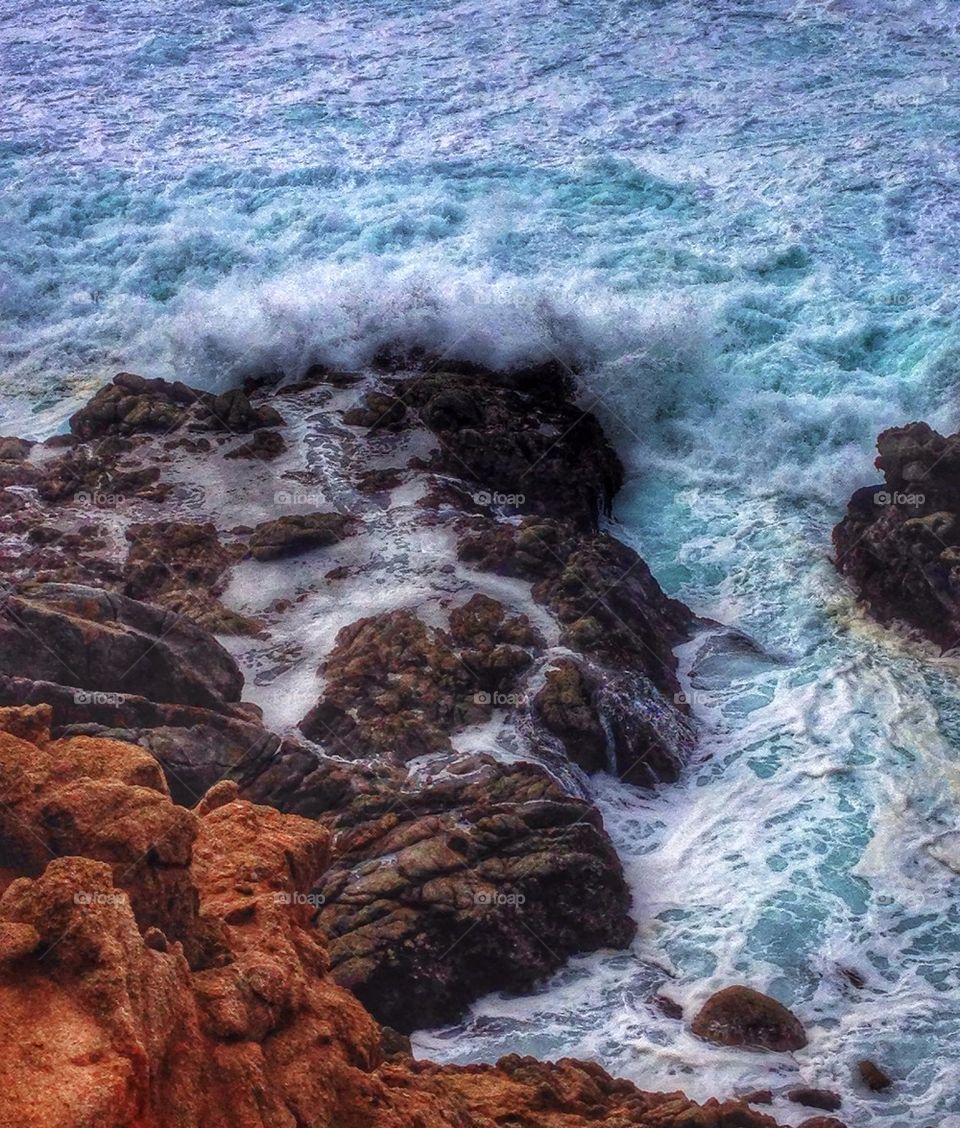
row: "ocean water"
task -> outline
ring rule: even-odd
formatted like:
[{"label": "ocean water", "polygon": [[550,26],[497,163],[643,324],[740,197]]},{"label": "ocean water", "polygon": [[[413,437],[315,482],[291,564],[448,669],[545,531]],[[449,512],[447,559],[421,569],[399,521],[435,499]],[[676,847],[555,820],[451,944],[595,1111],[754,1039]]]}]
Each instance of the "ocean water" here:
[{"label": "ocean water", "polygon": [[[508,1051],[588,1055],[650,1087],[682,1088],[698,1096],[805,1082],[838,1089],[850,1126],[960,1126],[960,822],[957,809],[960,669],[928,647],[867,623],[829,564],[829,534],[854,486],[874,480],[872,443],[879,428],[918,417],[957,430],[960,345],[956,262],[960,229],[958,6],[955,0],[642,0],[585,4],[576,0],[376,0],[360,5],[311,0],[0,1],[0,405],[4,433],[50,435],[80,399],[120,367],[220,388],[244,375],[325,360],[360,367],[389,339],[499,364],[555,356],[580,370],[583,401],[602,416],[632,472],[615,514],[616,533],[638,546],[666,588],[741,635],[709,630],[684,648],[683,665],[701,736],[698,755],[679,784],[648,795],[600,778],[593,786],[630,878],[641,928],[634,950],[578,959],[528,999],[481,999],[462,1025],[419,1035],[418,1052],[463,1062]],[[736,980],[774,992],[805,1019],[811,1044],[792,1058],[723,1050],[699,1042],[648,1002],[659,990],[683,1005],[688,1019],[711,990]],[[867,1097],[851,1075],[858,1058],[873,1057],[897,1079],[889,1093]],[[775,1115],[796,1124],[806,1112],[778,1100]],[[856,989],[840,969],[858,970],[866,985]]]}]

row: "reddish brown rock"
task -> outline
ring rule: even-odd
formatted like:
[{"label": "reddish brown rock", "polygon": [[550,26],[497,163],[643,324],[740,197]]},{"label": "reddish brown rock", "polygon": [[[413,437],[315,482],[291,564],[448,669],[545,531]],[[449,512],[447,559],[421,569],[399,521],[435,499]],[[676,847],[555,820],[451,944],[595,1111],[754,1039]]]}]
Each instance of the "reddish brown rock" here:
[{"label": "reddish brown rock", "polygon": [[872,1061],[867,1058],[858,1062],[858,1072],[865,1086],[872,1091],[882,1091],[892,1086],[892,1080],[889,1075]]},{"label": "reddish brown rock", "polygon": [[835,1111],[841,1107],[842,1101],[839,1095],[832,1091],[807,1087],[791,1089],[787,1094],[787,1099],[794,1103],[829,1111]]},{"label": "reddish brown rock", "polygon": [[356,527],[356,521],[348,515],[335,512],[314,512],[306,514],[288,515],[258,524],[250,535],[249,544],[250,555],[258,561],[270,561],[313,549],[330,546],[344,540]]},{"label": "reddish brown rock", "polygon": [[[73,840],[74,856],[52,858],[37,875],[16,877],[0,898],[0,1123],[47,1128],[349,1128],[488,1128],[511,1123],[556,1128],[584,1128],[595,1123],[648,1125],[652,1128],[739,1125],[743,1128],[775,1128],[774,1122],[737,1102],[694,1104],[679,1094],[646,1093],[593,1065],[568,1060],[552,1065],[512,1055],[495,1066],[443,1067],[410,1059],[396,1039],[384,1033],[349,993],[329,980],[319,934],[308,928],[309,896],[329,862],[329,834],[316,823],[221,795],[204,804],[202,814],[180,813],[194,827],[190,849],[174,863],[186,886],[180,899],[157,898],[151,924],[139,922],[111,864],[84,855],[100,841],[96,833]],[[140,772],[141,752],[93,746],[60,750],[82,770]],[[117,793],[141,790],[117,778],[99,777],[108,789],[90,791],[88,828],[109,823]],[[19,738],[11,734],[0,762],[31,768]],[[19,732],[37,732],[44,717],[30,712],[3,715]],[[175,935],[178,928],[185,948],[203,953],[207,959],[189,964]],[[37,787],[57,787],[40,762]],[[33,745],[34,766],[55,742]],[[152,790],[158,804],[174,810],[161,792]]]},{"label": "reddish brown rock", "polygon": [[692,1029],[697,1036],[720,1044],[785,1052],[801,1049],[806,1045],[806,1034],[798,1018],[779,1002],[751,988],[737,985],[726,988],[711,996],[694,1019]]}]

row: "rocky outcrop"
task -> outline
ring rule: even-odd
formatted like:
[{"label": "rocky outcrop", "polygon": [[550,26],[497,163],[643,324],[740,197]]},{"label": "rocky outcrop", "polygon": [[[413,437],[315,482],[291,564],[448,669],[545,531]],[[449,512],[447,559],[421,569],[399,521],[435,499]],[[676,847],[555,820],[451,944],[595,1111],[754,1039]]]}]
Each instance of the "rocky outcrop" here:
[{"label": "rocky outcrop", "polygon": [[161,608],[97,589],[78,585],[40,584],[8,597],[0,607],[0,673],[36,681],[48,681],[95,693],[138,694],[162,702],[216,709],[239,701],[243,680],[235,662],[209,634]]},{"label": "rocky outcrop", "polygon": [[585,801],[568,796],[544,770],[532,764],[505,765],[485,756],[454,759],[436,776],[415,781],[396,772],[367,778],[359,787],[352,781],[321,820],[338,832],[336,859],[315,891],[321,899],[316,922],[328,937],[334,978],[350,988],[380,1020],[404,1032],[454,1019],[470,1001],[494,989],[521,990],[559,967],[573,953],[628,945],[636,928],[627,911],[629,896],[619,865],[596,811]]},{"label": "rocky outcrop", "polygon": [[787,1008],[777,1001],[749,987],[737,985],[723,989],[710,997],[693,1020],[692,1029],[697,1036],[723,1045],[739,1046],[785,1052],[802,1049],[807,1043],[805,1031],[799,1019]]},{"label": "rocky outcrop", "polygon": [[304,718],[300,729],[336,752],[353,757],[375,756],[401,762],[426,754],[452,751],[451,736],[469,725],[489,719],[498,694],[508,695],[518,684],[520,675],[532,665],[539,639],[525,616],[509,616],[499,602],[476,594],[465,607],[452,612],[449,632],[428,626],[412,612],[404,609],[357,621],[341,631],[323,669],[326,685],[324,697]]},{"label": "rocky outcrop", "polygon": [[[19,778],[21,826],[2,830],[19,844],[32,827],[49,824],[52,835],[43,845],[52,854],[41,867],[23,855],[7,854],[0,900],[0,1121],[49,1128],[356,1128],[493,1128],[510,1123],[575,1128],[596,1124],[775,1128],[774,1121],[735,1101],[697,1106],[679,1094],[646,1093],[591,1064],[565,1060],[554,1065],[512,1056],[495,1066],[443,1067],[407,1058],[400,1038],[383,1031],[349,992],[330,981],[321,936],[308,925],[314,891],[329,864],[330,833],[316,822],[236,799],[236,786],[222,783],[192,812],[173,806],[149,760],[139,749],[101,740],[67,746],[50,738],[46,710],[0,710],[0,761]],[[123,863],[142,848],[141,870],[155,869],[160,892],[148,902]],[[155,814],[140,822],[127,816],[137,804]],[[75,817],[46,819],[42,812],[50,805]],[[57,836],[65,834],[69,856],[57,855]]]},{"label": "rocky outcrop", "polygon": [[[622,870],[587,791],[584,773],[608,771],[647,787],[675,777],[692,740],[672,652],[694,623],[688,608],[664,595],[639,555],[598,527],[623,473],[596,420],[573,402],[569,379],[555,369],[494,373],[463,369],[405,376],[317,373],[279,390],[280,416],[265,385],[213,396],[179,384],[122,374],[73,416],[70,436],[36,447],[10,447],[11,508],[0,505],[0,552],[14,589],[0,613],[0,704],[47,704],[54,738],[131,741],[157,759],[174,801],[188,807],[223,779],[237,784],[241,797],[314,820],[335,835],[336,857],[314,891],[317,925],[328,934],[333,974],[391,1026],[404,1030],[453,1018],[478,995],[497,989],[523,990],[576,953],[628,943],[635,929]],[[303,700],[302,713],[270,731],[256,706],[242,702],[240,666],[211,634],[247,636],[225,642],[251,675],[246,691],[272,686],[264,701]],[[346,625],[326,632],[331,614]]]},{"label": "rocky outcrop", "polygon": [[882,623],[900,622],[916,629],[946,651],[955,647],[960,638],[960,435],[944,437],[924,423],[914,423],[884,431],[878,438],[877,468],[884,474],[884,483],[858,489],[850,499],[846,515],[832,532],[838,570],[850,580],[866,609]]}]

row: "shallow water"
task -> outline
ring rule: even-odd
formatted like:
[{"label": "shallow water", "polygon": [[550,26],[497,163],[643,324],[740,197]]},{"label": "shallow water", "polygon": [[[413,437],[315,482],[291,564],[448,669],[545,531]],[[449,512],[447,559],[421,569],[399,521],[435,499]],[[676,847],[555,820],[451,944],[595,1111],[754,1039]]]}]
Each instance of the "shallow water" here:
[{"label": "shallow water", "polygon": [[[804,1080],[842,1089],[850,1125],[960,1125],[955,1081],[960,1014],[956,768],[960,701],[955,664],[863,621],[829,563],[829,534],[852,487],[871,480],[872,439],[881,427],[915,417],[957,429],[958,5],[907,0],[618,2],[257,3],[232,0],[21,4],[0,0],[0,365],[5,432],[49,434],[80,398],[120,366],[220,387],[243,374],[324,359],[359,366],[393,338],[495,363],[554,355],[584,369],[583,399],[601,414],[633,471],[615,517],[666,587],[703,613],[746,632],[755,648],[713,633],[694,641],[683,655],[702,736],[698,758],[678,785],[647,796],[598,780],[597,795],[632,880],[642,930],[634,951],[578,960],[531,1000],[483,1000],[463,1027],[421,1036],[420,1048],[459,1061],[519,1048],[547,1055],[585,1053],[646,1082],[705,1094]],[[647,1004],[650,990],[664,990],[691,1012],[713,988],[735,979],[773,990],[806,1018],[812,1044],[792,1061],[707,1048]],[[858,1057],[873,1056],[898,1077],[890,1094],[865,1100],[849,1077]],[[868,985],[854,989],[837,967],[858,968]]]}]

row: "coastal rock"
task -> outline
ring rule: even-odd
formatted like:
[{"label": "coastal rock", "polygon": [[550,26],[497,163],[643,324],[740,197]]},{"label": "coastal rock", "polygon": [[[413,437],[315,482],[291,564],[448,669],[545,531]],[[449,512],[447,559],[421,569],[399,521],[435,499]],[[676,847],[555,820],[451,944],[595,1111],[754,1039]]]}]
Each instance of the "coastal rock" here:
[{"label": "coastal rock", "polygon": [[839,1095],[832,1091],[807,1087],[791,1089],[787,1093],[787,1099],[791,1102],[828,1111],[835,1111],[841,1107],[842,1101]]},{"label": "coastal rock", "polygon": [[452,751],[451,734],[490,716],[494,692],[508,693],[533,658],[528,649],[515,643],[518,637],[533,645],[537,639],[522,619],[505,617],[500,607],[500,619],[486,623],[486,633],[469,633],[476,627],[467,611],[453,621],[451,633],[427,625],[410,611],[402,609],[362,619],[342,629],[323,667],[325,695],[300,723],[301,731],[338,754],[356,757],[378,756],[401,763],[424,754]]},{"label": "coastal rock", "polygon": [[260,429],[255,431],[252,438],[227,452],[224,457],[228,459],[245,459],[261,461],[271,461],[287,451],[287,445],[281,433],[274,430]]},{"label": "coastal rock", "polygon": [[449,762],[436,777],[415,782],[397,772],[351,781],[321,821],[337,831],[337,856],[315,891],[319,896],[318,924],[328,937],[333,978],[351,989],[378,1019],[404,1032],[454,1019],[471,1000],[495,989],[522,990],[556,969],[573,953],[628,945],[636,928],[629,916],[630,897],[619,863],[596,811],[587,803],[565,794],[544,770],[532,764],[500,764],[491,757],[466,757]]},{"label": "coastal rock", "polygon": [[218,395],[198,391],[178,381],[172,383],[162,379],[148,379],[132,373],[120,373],[70,418],[71,433],[79,440],[90,440],[106,435],[128,436],[149,433],[167,434],[184,427],[191,429],[246,433],[284,425],[283,417],[269,405],[254,407],[243,389],[233,389]]},{"label": "coastal rock", "polygon": [[737,985],[723,989],[710,997],[692,1022],[693,1033],[702,1038],[719,1044],[784,1052],[794,1051],[803,1048],[807,1041],[804,1029],[798,1018],[779,1002],[749,987]]},{"label": "coastal rock", "polygon": [[[319,821],[337,836],[338,858],[310,895],[330,940],[333,970],[398,1029],[455,1018],[479,993],[528,987],[575,953],[628,943],[634,930],[624,876],[580,771],[609,770],[645,787],[675,777],[693,738],[678,691],[673,649],[695,622],[687,608],[665,596],[638,555],[596,527],[622,474],[597,422],[574,406],[568,376],[550,369],[493,373],[473,369],[400,378],[394,373],[283,389],[283,414],[291,421],[282,472],[256,458],[223,463],[241,440],[255,444],[284,424],[260,383],[223,396],[123,374],[77,414],[69,443],[55,443],[40,462],[60,475],[49,499],[26,488],[27,517],[0,518],[7,558],[25,578],[33,560],[21,547],[26,535],[53,577],[82,576],[85,595],[70,602],[21,583],[7,609],[50,618],[57,655],[28,654],[22,629],[0,673],[0,705],[48,704],[54,738],[130,742],[156,758],[175,802],[211,813],[239,797]],[[288,715],[276,734],[263,727],[259,710],[240,701],[239,667],[206,631],[250,634],[238,652],[274,709],[293,690],[287,674],[303,663],[321,677],[318,699],[293,736]],[[89,470],[88,488],[130,479],[130,491],[109,496],[109,511],[88,521],[66,461]],[[272,515],[291,482],[337,511]],[[340,416],[354,385],[362,388],[360,408],[378,417]],[[325,564],[322,551],[362,529],[365,534]],[[231,579],[230,596],[256,607],[249,619],[221,603]],[[285,557],[316,551],[315,568],[284,568]],[[149,951],[166,952],[162,926],[150,924]],[[330,611],[347,624],[330,641]],[[362,618],[340,617],[340,596]],[[505,480],[483,481],[497,465],[505,468]],[[160,482],[159,466],[176,469]]]},{"label": "coastal rock", "polygon": [[270,561],[313,549],[333,545],[345,539],[356,525],[355,519],[337,512],[314,512],[306,514],[287,515],[257,525],[248,539],[250,556],[259,561]]},{"label": "coastal rock", "polygon": [[[184,1128],[271,1128],[296,1124],[306,1128],[488,1128],[509,1123],[535,1123],[546,1128],[584,1128],[599,1121],[685,1128],[693,1124],[775,1128],[775,1122],[734,1101],[697,1106],[679,1094],[646,1093],[591,1064],[566,1060],[553,1065],[511,1055],[495,1066],[443,1067],[409,1058],[346,990],[330,981],[320,936],[308,926],[310,897],[331,857],[329,833],[318,823],[220,795],[193,813],[174,808],[160,790],[122,781],[150,769],[140,750],[88,745],[51,751],[54,742],[44,742],[45,713],[7,710],[0,722],[41,741],[29,746],[11,731],[0,763],[21,765],[27,804],[63,789],[54,764],[69,764],[91,784],[86,820],[70,842],[73,856],[50,858],[40,873],[10,872],[0,903],[0,1122],[44,1128]],[[166,865],[181,884],[178,896],[156,896],[147,924],[119,884],[116,860],[96,860],[117,796],[144,792],[190,830]],[[131,852],[143,828],[123,820],[110,839],[114,850]]]},{"label": "coastal rock", "polygon": [[607,734],[594,700],[594,687],[586,678],[582,667],[571,659],[560,659],[546,672],[543,686],[534,699],[534,710],[546,729],[561,740],[570,759],[589,773],[607,767]]},{"label": "coastal rock", "polygon": [[858,1062],[858,1072],[865,1086],[872,1091],[882,1091],[892,1086],[892,1080],[889,1075],[872,1061],[867,1058]]},{"label": "coastal rock", "polygon": [[517,376],[514,387],[504,386],[512,377],[502,374],[437,371],[396,384],[396,389],[403,402],[440,441],[429,462],[432,468],[470,481],[496,504],[503,504],[522,513],[536,513],[566,518],[579,528],[595,529],[599,515],[608,509],[623,480],[623,469],[595,416],[579,408],[568,396],[569,379],[559,374],[540,383]]},{"label": "coastal rock", "polygon": [[885,430],[878,438],[877,468],[884,473],[885,483],[858,489],[850,499],[846,515],[833,531],[836,568],[851,581],[863,605],[883,624],[900,622],[915,628],[946,651],[953,648],[960,640],[960,435],[944,437],[922,422]]},{"label": "coastal rock", "polygon": [[0,706],[12,707],[45,705],[51,708],[51,727],[56,735],[86,735],[135,743],[150,753],[164,770],[172,796],[179,804],[193,806],[208,788],[231,772],[271,763],[281,739],[263,728],[255,714],[242,703],[211,709],[161,703],[137,695],[79,691],[69,686],[24,678],[0,676]]},{"label": "coastal rock", "polygon": [[79,585],[42,584],[7,599],[0,608],[0,674],[72,686],[85,691],[148,696],[162,702],[213,708],[239,700],[243,679],[234,661],[210,635],[168,611],[119,595]]},{"label": "coastal rock", "polygon": [[263,630],[259,623],[225,607],[219,598],[228,584],[231,566],[242,553],[240,546],[225,547],[213,522],[158,521],[149,523],[133,523],[126,528],[125,536],[130,545],[123,569],[123,593],[133,598],[162,606],[185,616],[200,627],[218,634],[255,635]]}]

